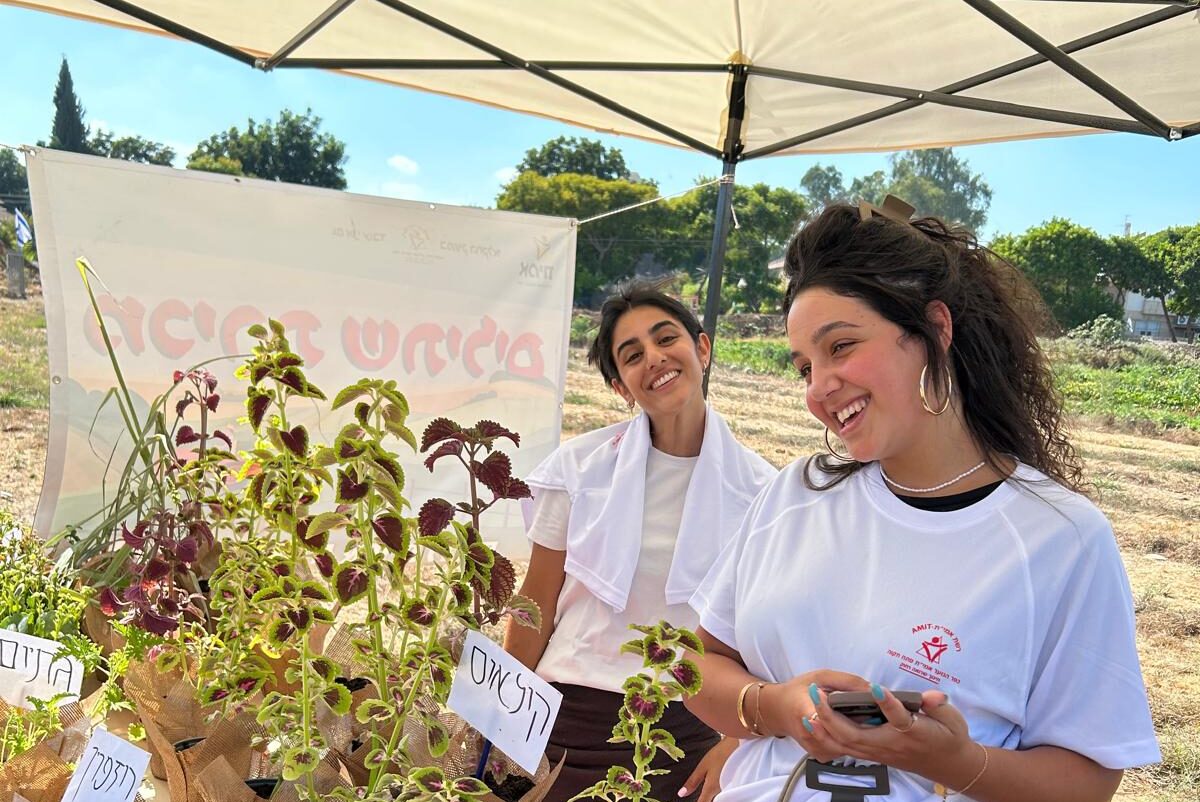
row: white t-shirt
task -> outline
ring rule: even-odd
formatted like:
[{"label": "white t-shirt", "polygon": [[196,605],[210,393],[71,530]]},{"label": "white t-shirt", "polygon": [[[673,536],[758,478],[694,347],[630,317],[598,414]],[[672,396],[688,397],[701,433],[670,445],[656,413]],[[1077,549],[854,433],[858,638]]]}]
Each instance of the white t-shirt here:
[{"label": "white t-shirt", "polygon": [[[619,651],[622,644],[640,636],[629,624],[655,624],[664,619],[673,625],[695,629],[698,618],[687,603],[666,605],[665,587],[674,552],[685,497],[698,457],[676,457],[651,448],[647,456],[643,524],[640,550],[626,606],[619,614],[589,591],[579,580],[567,573],[558,599],[554,630],[536,670],[539,676],[547,680],[619,692],[625,679],[643,669],[642,659]],[[566,490],[542,490],[536,496],[533,521],[527,534],[536,544],[555,550],[566,550],[570,499]],[[610,559],[628,559],[627,555],[613,555]]]},{"label": "white t-shirt", "polygon": [[[1111,769],[1143,765],[1160,759],[1134,644],[1134,606],[1109,523],[1093,505],[1023,465],[1016,476],[1037,482],[1029,489],[1008,481],[968,508],[947,512],[924,511],[905,504],[886,488],[874,463],[828,491],[811,491],[803,483],[804,460],[786,468],[756,499],[737,538],[729,544],[691,601],[706,632],[738,651],[751,674],[776,683],[820,667],[848,671],[895,690],[943,689],[968,721],[972,740],[1012,749],[1051,744],[1080,753]],[[721,802],[776,802],[786,777],[804,753],[791,738],[744,740],[723,769]],[[892,769],[890,801],[933,800],[931,781]],[[828,800],[828,793],[809,790],[802,779],[790,801]]]}]

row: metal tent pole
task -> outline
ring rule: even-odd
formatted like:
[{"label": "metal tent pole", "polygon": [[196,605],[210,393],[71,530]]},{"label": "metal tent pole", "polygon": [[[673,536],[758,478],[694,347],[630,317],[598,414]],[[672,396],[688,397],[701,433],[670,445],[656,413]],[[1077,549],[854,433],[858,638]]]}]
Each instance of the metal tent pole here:
[{"label": "metal tent pole", "polygon": [[[731,218],[736,164],[742,153],[741,132],[745,111],[748,72],[745,65],[735,65],[731,81],[725,142],[723,147],[721,180],[719,185],[709,266],[705,308],[703,323],[704,329],[715,349],[716,325],[719,314],[723,267]],[[703,392],[706,398],[712,363],[711,358],[703,380]]]}]

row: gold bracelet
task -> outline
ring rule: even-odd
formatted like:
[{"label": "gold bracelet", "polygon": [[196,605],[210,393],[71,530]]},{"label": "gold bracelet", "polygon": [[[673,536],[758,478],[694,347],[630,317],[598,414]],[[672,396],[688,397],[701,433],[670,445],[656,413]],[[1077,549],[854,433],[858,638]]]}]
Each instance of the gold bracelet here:
[{"label": "gold bracelet", "polygon": [[763,734],[760,728],[761,700],[761,695],[766,683],[761,681],[756,683],[757,691],[755,701],[755,710],[753,724],[751,732],[758,736],[762,736]]},{"label": "gold bracelet", "polygon": [[745,698],[750,688],[755,686],[756,682],[749,682],[741,690],[738,697],[736,707],[737,716],[740,724],[747,732],[752,732],[751,726],[746,717],[744,707]]},{"label": "gold bracelet", "polygon": [[989,754],[987,749],[984,745],[977,742],[972,742],[982,750],[984,758],[982,767],[972,780],[960,790],[956,791],[952,790],[941,784],[935,784],[934,790],[944,801],[949,796],[956,796],[965,795],[981,778],[987,770],[989,761]]}]

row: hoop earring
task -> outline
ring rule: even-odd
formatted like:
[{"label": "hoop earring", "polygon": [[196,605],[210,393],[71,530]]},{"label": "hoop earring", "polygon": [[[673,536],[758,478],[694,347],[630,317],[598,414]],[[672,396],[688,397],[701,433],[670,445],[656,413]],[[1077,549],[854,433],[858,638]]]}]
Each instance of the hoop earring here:
[{"label": "hoop earring", "polygon": [[628,410],[631,415],[634,414],[635,409],[636,405],[635,401],[632,399],[627,400]]},{"label": "hoop earring", "polygon": [[825,447],[830,454],[837,459],[846,462],[854,461],[852,457],[838,453],[832,446],[830,442],[830,431],[828,427],[825,427],[824,438]]},{"label": "hoop earring", "polygon": [[952,375],[948,364],[945,365],[947,397],[941,409],[936,411],[932,409],[928,402],[925,389],[928,364],[927,362],[921,373],[919,387],[921,402],[924,409],[931,415],[938,416],[942,415],[949,407],[951,400],[953,387],[952,380]]}]

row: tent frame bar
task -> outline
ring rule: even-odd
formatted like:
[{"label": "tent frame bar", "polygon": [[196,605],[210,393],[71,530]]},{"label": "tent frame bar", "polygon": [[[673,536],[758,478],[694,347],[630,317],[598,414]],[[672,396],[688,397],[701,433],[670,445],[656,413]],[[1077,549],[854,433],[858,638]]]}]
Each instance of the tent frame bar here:
[{"label": "tent frame bar", "polygon": [[554,73],[537,63],[524,60],[495,45],[447,23],[400,0],[376,0],[380,3],[404,15],[421,22],[457,40],[472,46],[495,57],[517,69],[523,70],[566,91],[589,100],[611,111],[669,137],[698,151],[718,158],[722,154],[717,149],[602,95]]},{"label": "tent frame bar", "polygon": [[1123,132],[1153,135],[1157,133],[1141,123],[1131,120],[1057,110],[1049,108],[1029,106],[1000,101],[851,80],[771,68],[762,68],[750,66],[751,74],[808,84],[824,86],[866,93],[891,96],[941,105],[1004,115],[1050,121]]},{"label": "tent frame bar", "polygon": [[265,71],[271,70],[310,38],[325,27],[335,18],[357,0],[334,0],[331,6],[315,18],[282,47],[267,59],[255,61],[255,67]]},{"label": "tent frame bar", "polygon": [[[358,58],[294,58],[277,65],[284,68],[427,70],[512,70],[525,68],[500,60],[478,59],[380,59]],[[554,71],[662,72],[667,73],[731,73],[735,65],[727,63],[619,62],[601,61],[548,60],[535,62],[543,68]]]},{"label": "tent frame bar", "polygon": [[[773,154],[786,149],[879,120],[923,105],[923,100],[905,100],[898,103],[768,145],[746,152],[742,158],[747,160]],[[1177,7],[1160,9],[1068,42],[1058,48],[1065,53],[1076,52],[1123,36],[1190,12],[1194,7]],[[1049,60],[1044,54],[1035,54],[941,87],[935,91],[944,95],[956,94],[1045,63]],[[1185,137],[1197,132],[1184,128]]]},{"label": "tent frame bar", "polygon": [[968,5],[1023,43],[1040,53],[1062,70],[1162,137],[1168,139],[1178,138],[1173,134],[1172,128],[1138,103],[1006,11],[1002,9],[992,0],[962,0]]},{"label": "tent frame bar", "polygon": [[251,67],[255,65],[255,57],[245,52],[169,19],[161,16],[125,0],[94,0],[94,2],[159,28],[180,38],[206,47]]}]

